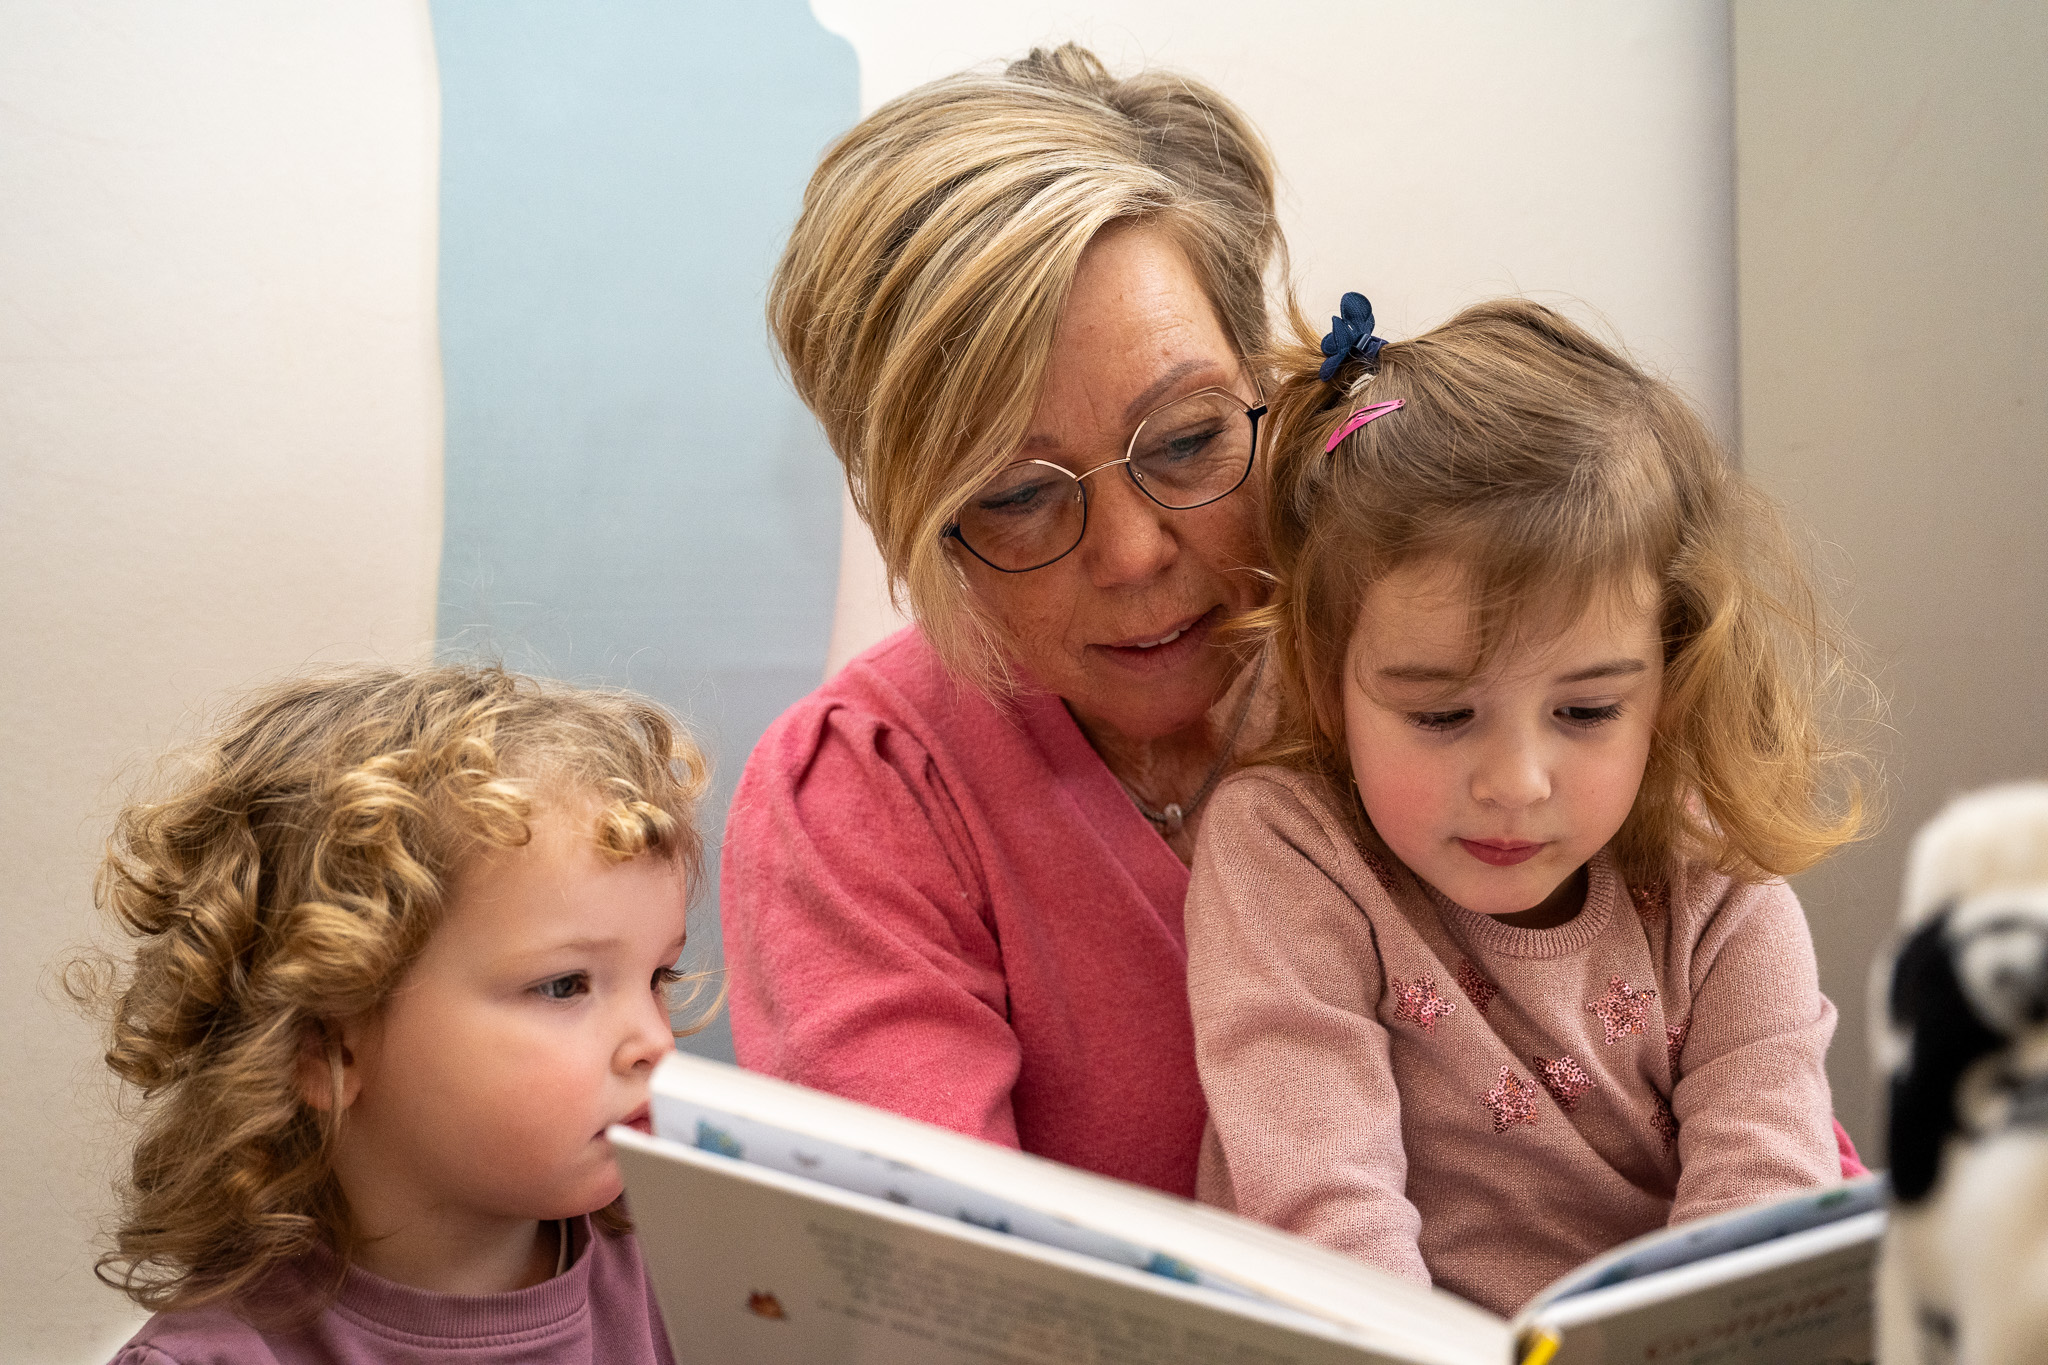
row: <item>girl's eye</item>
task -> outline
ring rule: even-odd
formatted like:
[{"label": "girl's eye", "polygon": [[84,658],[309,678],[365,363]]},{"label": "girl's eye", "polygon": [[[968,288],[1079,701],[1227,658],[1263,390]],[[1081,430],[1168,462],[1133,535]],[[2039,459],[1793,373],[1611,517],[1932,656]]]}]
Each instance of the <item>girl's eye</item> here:
[{"label": "girl's eye", "polygon": [[652,978],[652,986],[656,991],[675,984],[683,980],[683,974],[672,967],[661,967],[654,972]]},{"label": "girl's eye", "polygon": [[1579,706],[1560,707],[1557,714],[1569,724],[1589,728],[1614,720],[1622,713],[1621,703],[1613,703],[1602,706],[1593,707]]},{"label": "girl's eye", "polygon": [[1425,731],[1449,731],[1471,719],[1473,712],[1469,707],[1454,710],[1431,712],[1412,712],[1407,716],[1410,723]]},{"label": "girl's eye", "polygon": [[557,977],[541,983],[532,989],[543,998],[556,1001],[567,1000],[587,993],[589,988],[588,975],[582,972],[574,972]]}]

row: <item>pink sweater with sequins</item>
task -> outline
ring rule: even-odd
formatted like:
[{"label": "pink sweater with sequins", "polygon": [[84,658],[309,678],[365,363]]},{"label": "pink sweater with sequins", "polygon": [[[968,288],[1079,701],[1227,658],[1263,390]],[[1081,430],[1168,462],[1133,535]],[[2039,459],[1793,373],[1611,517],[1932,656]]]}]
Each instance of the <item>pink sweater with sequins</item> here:
[{"label": "pink sweater with sequins", "polygon": [[1215,793],[1200,838],[1185,912],[1198,1066],[1211,1111],[1200,1168],[1201,1197],[1507,1314],[1575,1264],[1656,1227],[1840,1178],[1824,1059],[1834,1026],[1799,903],[1784,883],[1742,884],[1704,870],[1678,871],[1664,884],[1627,888],[1605,852],[1590,864],[1587,904],[1571,922],[1548,930],[1518,929],[1454,905],[1417,880],[1383,848],[1363,850],[1313,780],[1271,767],[1239,773]]}]

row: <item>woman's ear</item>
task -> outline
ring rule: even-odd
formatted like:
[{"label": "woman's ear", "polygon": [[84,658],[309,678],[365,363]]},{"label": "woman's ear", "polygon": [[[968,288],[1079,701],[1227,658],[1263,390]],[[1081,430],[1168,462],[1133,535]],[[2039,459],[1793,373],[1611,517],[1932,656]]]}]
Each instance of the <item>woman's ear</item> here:
[{"label": "woman's ear", "polygon": [[354,1102],[361,1089],[361,1074],[355,1056],[357,1028],[334,1021],[309,1021],[302,1035],[296,1070],[296,1080],[301,1099],[311,1108],[320,1112],[338,1114],[346,1111]]}]

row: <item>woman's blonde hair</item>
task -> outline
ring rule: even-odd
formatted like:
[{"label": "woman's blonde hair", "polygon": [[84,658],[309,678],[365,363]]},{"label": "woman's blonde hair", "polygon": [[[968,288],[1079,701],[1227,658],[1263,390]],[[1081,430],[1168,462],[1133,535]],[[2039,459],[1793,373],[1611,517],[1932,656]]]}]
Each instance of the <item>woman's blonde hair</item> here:
[{"label": "woman's blonde hair", "polygon": [[[440,921],[451,876],[477,850],[525,844],[538,802],[596,797],[591,838],[610,859],[653,855],[676,861],[694,886],[702,855],[694,810],[707,782],[702,754],[660,706],[629,694],[579,689],[476,665],[352,667],[289,680],[257,693],[190,755],[190,771],[161,799],[129,806],[120,816],[97,879],[97,900],[138,943],[130,966],[116,973],[87,958],[73,964],[72,989],[110,1011],[109,1067],[141,1092],[145,1112],[113,1250],[99,1260],[99,1275],[150,1310],[185,1308],[249,1293],[271,1268],[324,1242],[345,1269],[354,1242],[348,1207],[332,1170],[333,1145],[344,1115],[307,1104],[298,1077],[304,1048],[332,1049],[331,1024],[378,1010],[402,979]],[[629,1227],[617,1203],[599,1214],[611,1229]]]},{"label": "woman's blonde hair", "polygon": [[[1474,675],[1519,634],[1575,619],[1611,591],[1645,579],[1657,585],[1665,666],[1660,711],[1642,786],[1614,847],[1626,873],[1641,886],[1664,878],[1673,860],[1700,861],[1745,881],[1798,872],[1858,834],[1865,808],[1859,758],[1828,734],[1841,702],[1872,698],[1870,685],[1846,663],[1846,639],[1823,603],[1773,504],[1728,463],[1698,416],[1676,392],[1547,307],[1510,298],[1477,305],[1415,339],[1385,344],[1374,362],[1349,361],[1331,386],[1317,378],[1322,357],[1312,327],[1296,312],[1293,342],[1274,353],[1268,515],[1277,592],[1246,625],[1272,633],[1281,683],[1280,729],[1264,759],[1324,777],[1334,802],[1361,820],[1342,725],[1348,644],[1368,587],[1401,565],[1437,558],[1457,568],[1470,598]],[[1326,454],[1325,444],[1356,407],[1396,399],[1406,405],[1358,429]]]},{"label": "woman's blonde hair", "polygon": [[1015,455],[1033,409],[1059,317],[1084,248],[1111,223],[1140,219],[1168,233],[1187,255],[1227,333],[1250,353],[1267,343],[1265,272],[1283,247],[1274,210],[1274,176],[1268,151],[1250,122],[1219,93],[1186,77],[1155,71],[1116,80],[1093,54],[1072,44],[1031,54],[998,74],[965,73],[930,83],[881,107],[829,149],[806,189],[802,213],[775,273],[768,306],[770,325],[800,396],[818,417],[844,468],[854,504],[875,535],[893,592],[904,595],[936,650],[959,676],[993,691],[1007,680],[1001,631],[966,595],[941,533],[970,493]]}]

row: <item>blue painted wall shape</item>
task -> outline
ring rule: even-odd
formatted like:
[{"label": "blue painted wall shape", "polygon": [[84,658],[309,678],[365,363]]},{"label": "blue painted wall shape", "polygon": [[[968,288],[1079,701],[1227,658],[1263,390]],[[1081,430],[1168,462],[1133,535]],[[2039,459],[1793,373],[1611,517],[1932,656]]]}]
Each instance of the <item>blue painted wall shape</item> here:
[{"label": "blue painted wall shape", "polygon": [[[803,0],[758,0],[742,5],[643,0],[434,0],[431,9],[443,97],[439,313],[446,384],[445,526],[438,628],[446,655],[499,654],[515,667],[645,690],[682,712],[713,754],[718,776],[706,821],[714,850],[732,783],[766,723],[819,682],[828,637],[838,548],[839,466],[775,366],[763,321],[766,282],[820,152],[858,116],[857,67],[850,47],[818,27]],[[693,916],[691,961],[717,963],[716,859]],[[684,1046],[729,1058],[731,1037],[722,1020]]]}]

